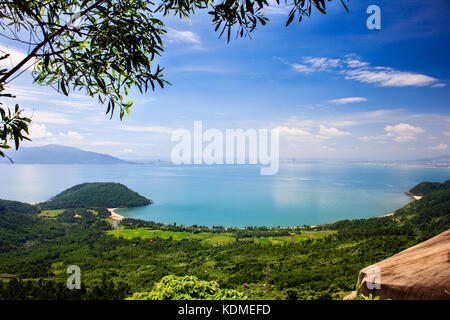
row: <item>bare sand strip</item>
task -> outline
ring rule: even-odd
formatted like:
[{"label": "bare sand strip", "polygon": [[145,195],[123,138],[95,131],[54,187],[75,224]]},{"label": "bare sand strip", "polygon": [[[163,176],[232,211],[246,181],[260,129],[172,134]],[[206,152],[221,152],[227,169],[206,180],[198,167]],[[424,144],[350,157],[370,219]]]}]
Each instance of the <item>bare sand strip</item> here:
[{"label": "bare sand strip", "polygon": [[381,216],[380,217],[380,218],[389,217],[395,215],[395,211]]},{"label": "bare sand strip", "polygon": [[419,200],[422,199],[422,196],[412,194],[411,192],[405,192],[405,195],[409,196],[415,199],[415,200]]},{"label": "bare sand strip", "polygon": [[110,214],[110,219],[115,220],[116,220],[120,221],[124,219],[124,217],[116,213],[115,214],[115,210],[120,209],[118,208],[108,208],[106,209],[110,212],[111,216]]}]

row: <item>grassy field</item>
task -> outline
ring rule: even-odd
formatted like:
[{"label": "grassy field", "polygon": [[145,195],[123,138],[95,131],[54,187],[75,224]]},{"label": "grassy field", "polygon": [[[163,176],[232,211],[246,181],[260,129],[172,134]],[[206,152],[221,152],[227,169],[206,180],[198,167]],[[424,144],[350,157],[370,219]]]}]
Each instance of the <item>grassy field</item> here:
[{"label": "grassy field", "polygon": [[[179,240],[187,239],[192,240],[200,240],[203,245],[210,246],[217,246],[230,244],[236,241],[234,233],[230,232],[217,233],[209,232],[203,232],[197,233],[182,231],[184,232],[156,230],[152,230],[145,228],[138,228],[134,229],[119,229],[108,231],[108,234],[127,239],[131,239],[137,237],[144,239],[153,239],[157,238]],[[259,244],[267,244],[282,245],[293,242],[296,243],[310,239],[320,239],[325,237],[334,233],[334,231],[305,231],[300,234],[293,234],[290,236],[268,237],[260,237],[246,238],[242,241],[252,241]]]},{"label": "grassy field", "polygon": [[250,238],[256,243],[261,244],[265,244],[284,245],[288,243],[296,243],[307,240],[311,239],[312,240],[316,239],[320,239],[332,234],[336,231],[304,231],[300,234],[296,233],[290,236],[268,237]]},{"label": "grassy field", "polygon": [[42,212],[38,214],[38,217],[52,218],[55,217],[60,214],[64,212],[64,209],[57,209],[55,210],[46,210],[40,211]]},{"label": "grassy field", "polygon": [[150,230],[146,228],[139,228],[135,229],[117,229],[106,232],[117,237],[122,237],[127,239],[131,239],[137,237],[144,239],[153,239],[157,238],[166,239],[181,240],[185,239],[194,240],[199,240],[205,245],[219,245],[228,244],[235,241],[234,235],[230,233],[220,234],[209,232],[202,232],[198,233],[186,232],[166,231],[160,230]]}]

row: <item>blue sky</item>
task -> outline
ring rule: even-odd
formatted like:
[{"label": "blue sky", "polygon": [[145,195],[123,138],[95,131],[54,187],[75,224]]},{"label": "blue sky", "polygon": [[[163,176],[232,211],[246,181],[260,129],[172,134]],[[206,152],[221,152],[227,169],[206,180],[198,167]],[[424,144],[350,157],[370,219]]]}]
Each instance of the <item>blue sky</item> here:
[{"label": "blue sky", "polygon": [[[82,95],[63,96],[50,89],[31,84],[31,76],[26,73],[12,82],[10,89],[17,94],[17,100],[33,118],[31,134],[34,142],[23,145],[63,144],[131,159],[168,159],[174,143],[169,140],[172,130],[179,128],[193,129],[193,120],[202,120],[204,128],[244,128],[278,128],[281,134],[280,151],[281,158],[398,160],[424,158],[450,154],[450,89],[450,72],[449,51],[450,47],[449,2],[445,0],[425,1],[410,0],[406,1],[350,1],[348,15],[338,1],[333,1],[326,16],[316,13],[309,19],[284,27],[289,8],[272,6],[266,12],[272,23],[255,31],[251,38],[233,39],[229,44],[215,33],[207,13],[200,12],[187,21],[172,17],[167,20],[168,33],[165,39],[165,53],[157,62],[166,68],[165,76],[174,85],[143,95],[133,91],[131,95],[136,101],[131,114],[121,122],[104,115],[105,107]],[[374,4],[381,8],[381,30],[370,30],[366,28],[367,7]],[[25,49],[0,37],[0,45],[17,55]]]}]

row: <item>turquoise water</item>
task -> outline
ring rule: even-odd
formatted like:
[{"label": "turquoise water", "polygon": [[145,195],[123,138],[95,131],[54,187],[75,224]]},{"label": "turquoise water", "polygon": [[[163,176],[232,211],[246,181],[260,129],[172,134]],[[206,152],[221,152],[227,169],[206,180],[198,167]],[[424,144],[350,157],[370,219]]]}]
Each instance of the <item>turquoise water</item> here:
[{"label": "turquoise water", "polygon": [[0,165],[0,173],[3,183],[0,184],[0,198],[28,202],[38,202],[43,201],[71,186],[79,183],[112,181],[122,183],[143,195],[154,200],[154,205],[141,208],[119,210],[120,215],[161,222],[189,225],[195,224],[211,226],[216,225],[242,227],[250,225],[283,226],[312,225],[332,222],[343,219],[374,217],[388,213],[408,203],[411,199],[403,194],[420,181],[442,181],[450,178],[450,170],[442,169],[339,164],[315,164],[283,164],[278,174],[273,176],[260,176],[258,166],[212,166],[132,165],[127,164],[109,165]]}]

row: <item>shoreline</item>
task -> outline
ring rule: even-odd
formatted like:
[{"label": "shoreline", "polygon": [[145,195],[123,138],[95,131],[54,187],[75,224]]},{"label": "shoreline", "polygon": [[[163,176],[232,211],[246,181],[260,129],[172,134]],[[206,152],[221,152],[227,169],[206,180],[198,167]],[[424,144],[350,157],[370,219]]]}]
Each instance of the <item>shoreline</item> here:
[{"label": "shoreline", "polygon": [[416,200],[419,200],[423,198],[423,196],[415,195],[408,191],[409,192],[405,192],[404,194],[410,197],[411,197]]},{"label": "shoreline", "polygon": [[108,208],[106,209],[110,212],[110,216],[109,218],[113,220],[116,220],[121,221],[126,217],[124,217],[120,215],[115,212],[115,211],[120,208]]},{"label": "shoreline", "polygon": [[383,218],[393,216],[395,215],[396,211],[390,213],[380,216],[379,217],[379,218]]},{"label": "shoreline", "polygon": [[[415,201],[420,200],[424,197],[423,196],[415,195],[408,191],[403,193],[408,196],[413,198]],[[381,216],[378,217],[381,218],[393,216],[395,215],[396,211],[392,212],[391,212]]]}]

